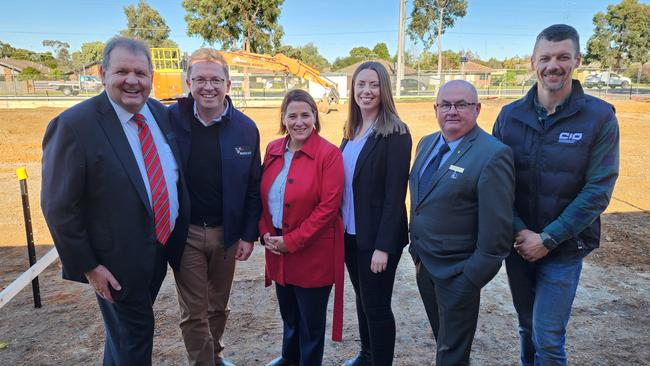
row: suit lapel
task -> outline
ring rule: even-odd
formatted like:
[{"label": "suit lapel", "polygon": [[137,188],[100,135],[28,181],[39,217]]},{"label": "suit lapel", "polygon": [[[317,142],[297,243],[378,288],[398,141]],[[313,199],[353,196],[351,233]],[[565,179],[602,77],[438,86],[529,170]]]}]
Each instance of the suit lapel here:
[{"label": "suit lapel", "polygon": [[353,177],[353,183],[359,173],[361,168],[378,142],[378,138],[375,135],[373,130],[370,135],[367,139],[357,159],[357,160]]},{"label": "suit lapel", "polygon": [[411,176],[415,183],[419,184],[419,173],[427,159],[431,153],[437,142],[441,132],[437,132],[432,135],[430,135],[424,143],[425,144],[418,153],[414,162],[411,172]]},{"label": "suit lapel", "polygon": [[427,139],[421,143],[425,145],[423,145],[417,155],[410,173],[410,190],[412,197],[415,197],[416,204],[418,204],[422,201],[418,197],[420,175],[420,171],[422,170],[423,166],[427,159],[430,155],[438,140],[441,132],[437,132],[424,139]]},{"label": "suit lapel", "polygon": [[123,167],[143,203],[151,215],[153,215],[144,183],[143,179],[129,143],[119,120],[105,92],[99,96],[100,105],[98,122],[103,130],[113,148],[115,154]]}]

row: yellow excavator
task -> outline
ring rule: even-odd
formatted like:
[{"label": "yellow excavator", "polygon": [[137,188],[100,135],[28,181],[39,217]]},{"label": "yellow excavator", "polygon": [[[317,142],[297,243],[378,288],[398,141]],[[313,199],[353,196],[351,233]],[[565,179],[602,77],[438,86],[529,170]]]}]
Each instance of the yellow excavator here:
[{"label": "yellow excavator", "polygon": [[183,85],[184,81],[182,75],[183,71],[181,65],[181,56],[179,48],[151,48],[152,58],[152,62],[154,70],[153,85],[152,91],[155,98],[162,101],[172,101],[183,96]]},{"label": "yellow excavator", "polygon": [[[220,51],[230,66],[247,67],[295,75],[308,81],[316,83],[324,87],[326,91],[323,96],[316,96],[318,108],[321,113],[327,113],[332,109],[332,105],[340,102],[336,84],[320,74],[318,70],[302,62],[279,53],[273,56],[242,51]],[[180,52],[178,48],[152,48],[152,62],[154,67],[153,96],[160,100],[167,101],[179,98],[183,95],[183,84]]]},{"label": "yellow excavator", "polygon": [[318,70],[298,60],[290,58],[280,53],[273,56],[265,54],[259,54],[242,51],[220,51],[230,66],[248,67],[295,75],[311,82],[314,82],[324,87],[326,91],[323,96],[317,96],[318,109],[322,113],[328,113],[332,108],[332,104],[339,103],[339,95],[337,89],[337,85],[332,81],[321,75]]}]

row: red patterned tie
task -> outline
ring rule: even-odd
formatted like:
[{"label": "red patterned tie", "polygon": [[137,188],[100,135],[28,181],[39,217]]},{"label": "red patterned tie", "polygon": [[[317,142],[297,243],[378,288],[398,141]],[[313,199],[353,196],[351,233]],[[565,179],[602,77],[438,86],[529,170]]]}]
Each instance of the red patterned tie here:
[{"label": "red patterned tie", "polygon": [[154,221],[157,239],[161,244],[165,245],[171,233],[170,226],[169,201],[168,192],[165,179],[157,150],[145,118],[142,114],[135,114],[132,119],[138,125],[138,134],[141,145],[141,149],[150,186],[154,216]]}]

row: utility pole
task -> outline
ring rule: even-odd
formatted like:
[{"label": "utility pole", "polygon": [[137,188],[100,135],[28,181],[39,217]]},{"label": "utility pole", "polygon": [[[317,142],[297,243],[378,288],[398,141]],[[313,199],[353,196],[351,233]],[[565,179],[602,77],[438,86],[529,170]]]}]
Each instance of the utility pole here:
[{"label": "utility pole", "polygon": [[405,16],[406,0],[400,0],[399,24],[398,39],[397,62],[397,75],[395,87],[396,89],[396,97],[400,99],[401,93],[401,84],[404,77],[404,28]]},{"label": "utility pole", "polygon": [[442,50],[441,39],[443,26],[444,12],[446,7],[450,0],[436,0],[436,5],[439,11],[439,19],[437,36],[438,56],[438,64],[437,71],[438,81],[438,85],[437,90],[442,84],[442,75],[441,77],[442,69]]}]

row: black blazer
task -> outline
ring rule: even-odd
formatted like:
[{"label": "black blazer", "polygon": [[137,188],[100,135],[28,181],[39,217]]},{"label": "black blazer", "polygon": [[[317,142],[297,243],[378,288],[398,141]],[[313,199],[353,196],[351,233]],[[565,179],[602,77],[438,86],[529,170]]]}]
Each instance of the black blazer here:
[{"label": "black blazer", "polygon": [[[401,253],[402,249],[408,242],[408,230],[405,200],[408,182],[412,143],[411,134],[402,134],[394,133],[386,137],[377,137],[374,133],[369,136],[360,153],[355,167],[353,185],[356,235],[357,245],[360,250],[373,250],[378,249],[393,254]],[[345,149],[348,139],[342,139],[341,150]]]},{"label": "black blazer", "polygon": [[[143,180],[129,144],[119,120],[105,92],[67,110],[50,122],[45,133],[43,144],[41,206],[63,266],[63,278],[86,283],[84,273],[101,264],[107,267],[122,285],[118,300],[149,292],[149,285],[155,269],[159,263],[153,216]],[[165,107],[151,98],[147,103],[172,151],[179,169],[178,195],[179,199],[179,216],[165,249],[166,258],[174,269],[178,269],[183,250],[189,217],[189,198],[181,171],[180,157]]]}]

